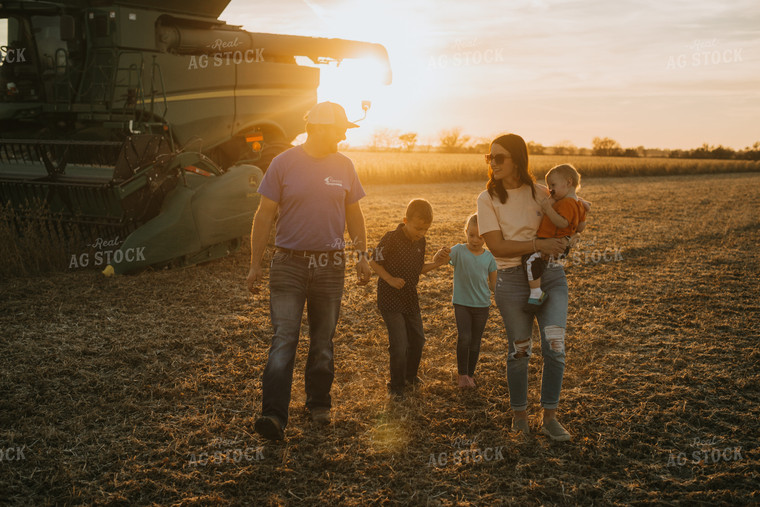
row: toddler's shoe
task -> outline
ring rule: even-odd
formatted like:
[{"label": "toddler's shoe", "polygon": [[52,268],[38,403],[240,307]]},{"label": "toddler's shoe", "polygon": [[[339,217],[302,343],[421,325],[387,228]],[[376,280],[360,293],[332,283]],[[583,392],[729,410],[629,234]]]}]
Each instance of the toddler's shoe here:
[{"label": "toddler's shoe", "polygon": [[548,300],[549,295],[542,291],[540,298],[529,298],[527,303],[525,304],[524,309],[527,313],[534,314],[540,307],[544,302]]}]

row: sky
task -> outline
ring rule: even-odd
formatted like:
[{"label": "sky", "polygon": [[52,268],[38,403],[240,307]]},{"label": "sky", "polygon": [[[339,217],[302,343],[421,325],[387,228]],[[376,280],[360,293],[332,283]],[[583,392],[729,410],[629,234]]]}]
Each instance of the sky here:
[{"label": "sky", "polygon": [[507,131],[519,134],[527,140],[549,145],[567,141],[579,147],[591,147],[593,137],[612,137],[624,147],[687,149],[709,144],[741,149],[760,141],[760,4],[757,0],[693,1],[510,0],[505,2],[481,0],[456,1],[388,0],[281,0],[269,3],[232,0],[219,18],[250,31],[349,39],[380,43],[388,49],[394,82],[387,87],[379,84],[365,62],[354,61],[326,67],[322,73],[319,99],[343,103],[351,119],[361,117],[361,99],[373,101],[361,128],[349,130],[348,142],[355,146],[369,143],[374,131],[384,128],[418,134],[421,143],[438,144],[440,131],[458,127],[473,139],[487,141]]}]

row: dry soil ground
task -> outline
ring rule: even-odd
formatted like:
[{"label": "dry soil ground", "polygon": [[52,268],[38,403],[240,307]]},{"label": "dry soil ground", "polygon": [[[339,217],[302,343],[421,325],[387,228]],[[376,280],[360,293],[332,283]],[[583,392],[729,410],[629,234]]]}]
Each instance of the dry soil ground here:
[{"label": "dry soil ground", "polygon": [[[307,340],[302,340],[296,365],[290,423],[285,443],[267,444],[251,431],[260,409],[261,381],[271,331],[267,298],[253,299],[244,288],[249,250],[202,266],[107,279],[93,270],[3,280],[0,292],[0,499],[13,504],[335,504],[404,503],[441,505],[516,502],[523,504],[747,504],[760,502],[760,343],[759,277],[760,273],[760,174],[586,180],[581,194],[595,204],[575,262],[567,267],[571,293],[567,347],[567,367],[559,416],[575,439],[559,444],[537,435],[525,441],[511,434],[503,326],[494,308],[487,328],[474,393],[461,394],[455,386],[455,326],[451,304],[451,270],[445,267],[423,278],[420,288],[427,342],[420,371],[424,384],[417,394],[396,405],[386,399],[387,337],[374,303],[375,286],[357,287],[352,278],[346,285],[342,316],[335,341],[334,423],[323,431],[311,426],[304,409],[303,370]],[[409,199],[422,195],[433,203],[436,218],[428,236],[430,250],[462,241],[461,229],[482,184],[368,186],[364,207],[372,240],[397,224]],[[540,354],[531,359],[530,413],[537,428]]]}]

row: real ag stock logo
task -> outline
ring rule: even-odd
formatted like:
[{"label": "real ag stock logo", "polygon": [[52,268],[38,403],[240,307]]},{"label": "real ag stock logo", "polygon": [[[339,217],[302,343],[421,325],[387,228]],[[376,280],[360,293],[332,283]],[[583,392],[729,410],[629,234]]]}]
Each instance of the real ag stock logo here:
[{"label": "real ag stock logo", "polygon": [[249,64],[253,63],[264,62],[264,48],[251,48],[244,51],[234,49],[243,44],[237,37],[232,41],[224,41],[221,39],[216,39],[213,43],[206,46],[209,50],[217,50],[219,51],[211,54],[191,55],[188,65],[188,70],[195,69],[204,69],[210,66],[217,67],[233,65],[239,65],[244,62]]},{"label": "real ag stock logo", "polygon": [[430,57],[428,61],[428,69],[441,69],[449,67],[462,67],[486,64],[504,63],[503,48],[491,48],[481,49],[480,42],[476,37],[472,39],[457,39],[452,46],[450,51],[436,55]]},{"label": "real ag stock logo", "polygon": [[0,447],[0,462],[10,462],[24,460],[26,459],[24,451],[25,449],[29,449],[25,445],[21,445],[23,446]]},{"label": "real ag stock logo", "polygon": [[723,446],[717,436],[710,439],[706,439],[694,438],[689,446],[692,450],[688,452],[684,451],[676,453],[670,452],[667,466],[683,466],[688,464],[697,465],[703,465],[714,464],[722,462],[730,462],[742,460],[742,446]]},{"label": "real ag stock logo", "polygon": [[263,447],[260,446],[255,448],[246,446],[244,448],[242,441],[237,439],[224,439],[216,438],[209,445],[210,449],[196,453],[191,453],[188,464],[191,466],[200,466],[230,464],[232,463],[239,464],[245,461],[250,463],[264,460]]},{"label": "real ag stock logo", "polygon": [[109,241],[99,237],[95,242],[86,245],[88,251],[77,254],[72,254],[70,258],[69,269],[87,268],[88,266],[99,267],[110,265],[120,264],[124,262],[128,263],[145,261],[145,247],[128,248],[123,250],[118,246],[124,242],[117,236]]},{"label": "real ag stock logo", "polygon": [[448,465],[476,464],[504,460],[503,452],[504,446],[481,448],[478,444],[475,439],[465,439],[458,437],[451,444],[452,450],[435,453],[431,453],[427,462],[427,466],[438,467],[444,467]]},{"label": "real ag stock logo", "polygon": [[677,55],[670,55],[665,69],[670,70],[711,66],[725,64],[740,63],[744,61],[742,55],[742,48],[723,48],[719,47],[719,40],[715,38],[710,40],[696,40],[686,46],[690,53],[684,53]]}]

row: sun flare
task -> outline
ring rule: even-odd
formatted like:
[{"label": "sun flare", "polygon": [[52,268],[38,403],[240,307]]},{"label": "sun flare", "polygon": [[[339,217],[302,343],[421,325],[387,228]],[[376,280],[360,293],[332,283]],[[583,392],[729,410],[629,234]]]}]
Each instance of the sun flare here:
[{"label": "sun flare", "polygon": [[414,119],[419,120],[419,115],[414,112],[424,94],[428,92],[430,87],[421,82],[424,75],[426,58],[424,41],[431,28],[423,15],[410,7],[401,12],[386,5],[366,2],[345,2],[328,9],[311,2],[307,2],[321,22],[322,31],[330,36],[381,44],[387,49],[392,71],[392,83],[388,85],[383,84],[386,69],[382,62],[374,58],[346,59],[338,64],[322,65],[318,96],[320,101],[327,100],[343,104],[351,120],[363,117],[362,101],[369,100],[372,104],[366,119],[360,123],[362,128],[351,132],[348,138],[350,144],[355,145],[367,142],[375,128],[409,124]]}]

